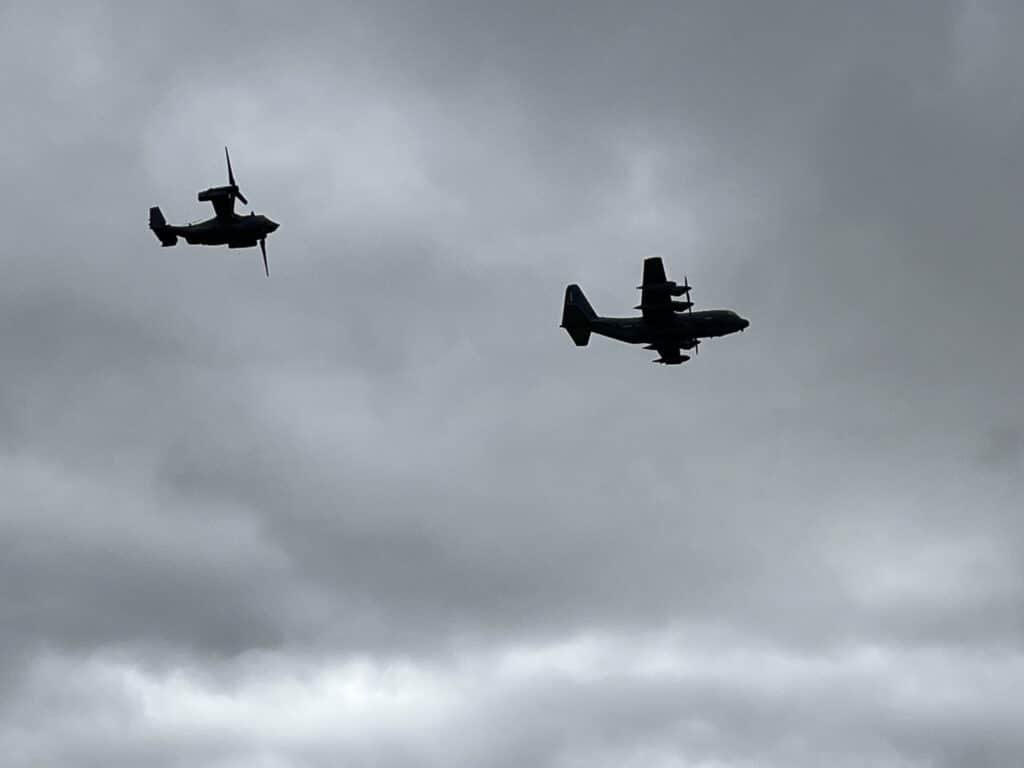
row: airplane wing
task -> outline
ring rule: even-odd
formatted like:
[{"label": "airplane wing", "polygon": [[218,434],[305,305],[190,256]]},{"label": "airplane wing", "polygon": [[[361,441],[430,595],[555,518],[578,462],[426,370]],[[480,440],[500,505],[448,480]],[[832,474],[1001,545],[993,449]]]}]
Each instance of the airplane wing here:
[{"label": "airplane wing", "polygon": [[673,365],[680,364],[690,359],[689,355],[682,355],[679,346],[669,345],[659,345],[654,347],[661,356],[653,362],[669,365]]},{"label": "airplane wing", "polygon": [[[654,323],[663,323],[671,320],[674,312],[689,309],[691,305],[689,298],[690,287],[687,282],[682,287],[667,279],[663,263],[661,257],[651,257],[644,260],[643,275],[641,290],[641,302],[636,308],[641,310],[645,320]],[[686,301],[674,301],[672,296],[687,296]]]},{"label": "airplane wing", "polygon": [[644,260],[643,271],[643,283],[645,287],[652,284],[662,284],[668,281],[661,257],[651,257]]}]

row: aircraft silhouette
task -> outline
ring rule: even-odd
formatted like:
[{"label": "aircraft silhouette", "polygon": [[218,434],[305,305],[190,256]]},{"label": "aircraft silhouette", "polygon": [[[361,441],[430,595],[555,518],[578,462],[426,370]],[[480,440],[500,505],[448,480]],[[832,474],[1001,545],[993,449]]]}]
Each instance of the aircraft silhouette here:
[{"label": "aircraft silhouette", "polygon": [[[645,344],[645,349],[656,350],[661,356],[652,362],[668,365],[680,364],[690,359],[689,355],[681,354],[681,349],[697,351],[701,338],[722,336],[747,329],[750,322],[730,310],[709,310],[693,312],[690,297],[691,287],[685,277],[683,286],[668,280],[660,257],[651,257],[644,260],[641,303],[634,308],[642,311],[641,317],[625,318],[600,317],[596,314],[578,285],[569,285],[566,289],[561,327],[565,328],[577,346],[587,346],[591,332],[631,344]],[[671,298],[685,296],[686,300],[678,301]]]},{"label": "aircraft silhouette", "polygon": [[248,205],[247,200],[240,190],[233,175],[227,147],[225,149],[229,185],[219,187],[212,187],[198,193],[198,201],[211,203],[215,211],[215,217],[199,222],[180,226],[168,225],[159,207],[150,207],[149,226],[164,247],[175,246],[180,235],[190,244],[211,245],[226,245],[230,248],[242,248],[260,246],[267,278],[269,274],[265,242],[267,235],[277,230],[280,225],[267,217],[250,212],[248,217],[234,213],[234,202],[236,198],[243,204]]}]

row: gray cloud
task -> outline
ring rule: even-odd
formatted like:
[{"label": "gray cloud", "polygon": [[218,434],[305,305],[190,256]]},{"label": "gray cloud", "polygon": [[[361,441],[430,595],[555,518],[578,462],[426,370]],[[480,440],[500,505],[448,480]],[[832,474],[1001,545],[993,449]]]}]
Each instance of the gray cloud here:
[{"label": "gray cloud", "polygon": [[[1009,765],[1024,753],[1014,725],[1023,712],[1005,681],[1019,681],[1021,646],[1019,343],[1021,108],[1015,6],[996,2],[834,5],[709,3],[414,4],[145,6],[10,4],[0,14],[9,116],[0,132],[5,182],[0,403],[0,613],[1,732],[13,765],[701,765]],[[682,371],[649,366],[642,351],[599,341],[577,351],[557,327],[564,284],[579,281],[602,313],[628,312],[642,257],[655,253],[695,284],[699,305],[733,307],[754,321],[750,333],[710,345]],[[158,202],[175,222],[207,215],[194,192],[220,180],[223,143],[254,209],[283,222],[269,243],[272,280],[261,277],[257,253],[160,247],[145,228],[145,208]],[[660,657],[648,638],[666,632],[723,632],[726,643],[675,647],[668,672],[611,674]],[[511,648],[562,660],[502,676]],[[671,671],[700,663],[739,672],[701,677]],[[613,637],[597,656],[575,637]]]}]

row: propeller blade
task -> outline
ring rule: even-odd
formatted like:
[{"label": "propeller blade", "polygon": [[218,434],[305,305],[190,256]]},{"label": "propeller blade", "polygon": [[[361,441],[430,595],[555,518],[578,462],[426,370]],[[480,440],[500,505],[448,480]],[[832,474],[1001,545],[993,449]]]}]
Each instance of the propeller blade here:
[{"label": "propeller blade", "polygon": [[265,238],[261,238],[259,242],[262,254],[265,270],[266,276],[269,277],[269,271],[267,259],[266,247],[265,242]]},{"label": "propeller blade", "polygon": [[248,205],[248,201],[240,191],[233,175],[233,173],[227,146],[225,146],[225,154],[228,172],[228,176],[229,184],[232,188],[234,194],[244,205]]}]

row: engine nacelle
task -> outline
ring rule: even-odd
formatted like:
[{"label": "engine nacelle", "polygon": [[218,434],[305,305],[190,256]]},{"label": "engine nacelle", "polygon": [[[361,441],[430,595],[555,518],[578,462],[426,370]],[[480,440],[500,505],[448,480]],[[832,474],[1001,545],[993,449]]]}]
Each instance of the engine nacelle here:
[{"label": "engine nacelle", "polygon": [[691,288],[689,285],[679,286],[675,281],[668,281],[660,283],[650,283],[637,287],[645,292],[662,293],[666,293],[672,296],[682,296],[688,294]]},{"label": "engine nacelle", "polygon": [[198,193],[197,197],[199,202],[210,202],[216,199],[221,199],[229,196],[232,191],[230,187],[217,187],[215,188],[209,188]]},{"label": "engine nacelle", "polygon": [[254,247],[258,244],[258,240],[244,241],[237,241],[229,241],[228,244],[229,249],[246,248],[250,247]]}]

